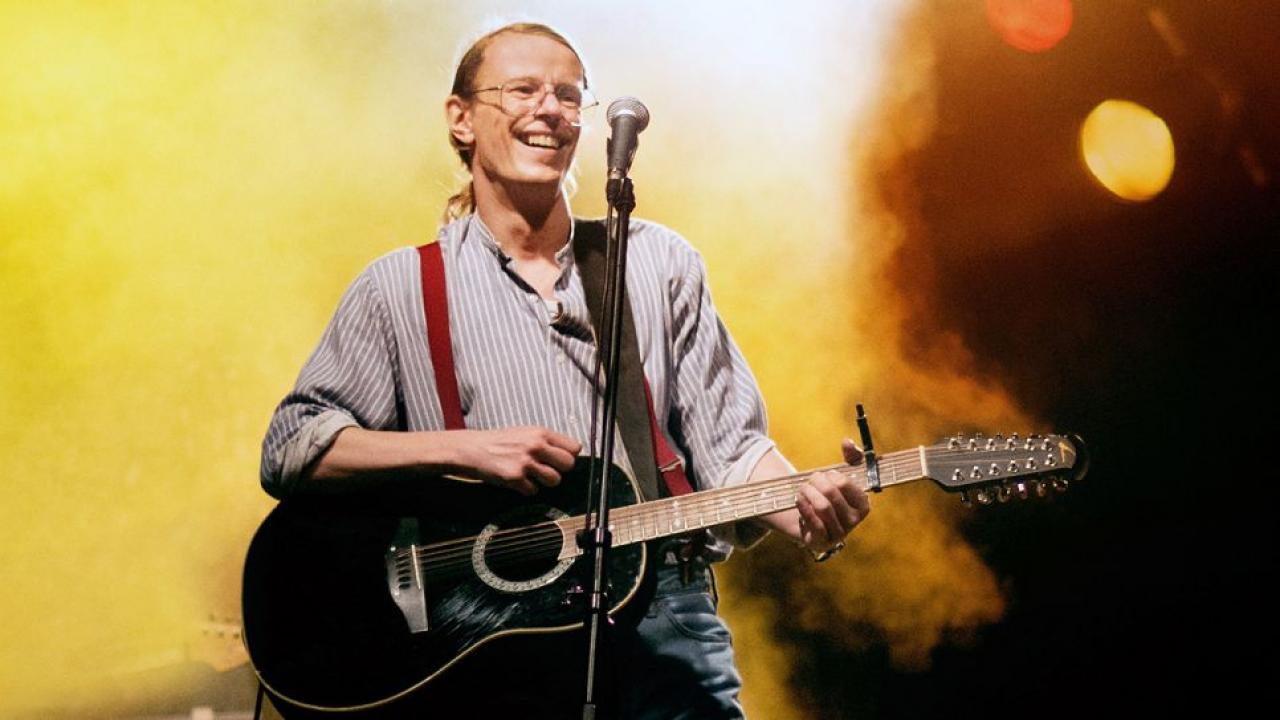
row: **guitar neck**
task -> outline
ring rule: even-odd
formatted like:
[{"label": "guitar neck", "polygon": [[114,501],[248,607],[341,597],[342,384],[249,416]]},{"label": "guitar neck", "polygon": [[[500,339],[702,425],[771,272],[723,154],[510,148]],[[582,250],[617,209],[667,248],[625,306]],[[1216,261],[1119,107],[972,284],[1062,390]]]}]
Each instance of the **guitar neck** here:
[{"label": "guitar neck", "polygon": [[[609,516],[613,546],[620,546],[664,538],[718,525],[762,516],[795,507],[798,488],[815,471],[834,471],[849,477],[854,484],[865,491],[868,485],[865,466],[833,465],[757,482],[661,499],[611,510]],[[927,473],[924,447],[882,455],[878,461],[880,486],[886,487],[922,479]],[[585,525],[585,516],[577,516],[557,521],[568,537],[574,537]]]}]

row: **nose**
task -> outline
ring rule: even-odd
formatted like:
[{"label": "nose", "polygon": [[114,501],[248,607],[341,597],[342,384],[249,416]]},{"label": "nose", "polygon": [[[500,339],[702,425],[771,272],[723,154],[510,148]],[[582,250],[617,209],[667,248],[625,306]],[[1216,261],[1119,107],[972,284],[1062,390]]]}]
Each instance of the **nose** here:
[{"label": "nose", "polygon": [[546,116],[556,114],[563,117],[565,115],[564,108],[557,97],[553,86],[544,85],[541,98],[534,110],[535,116]]}]

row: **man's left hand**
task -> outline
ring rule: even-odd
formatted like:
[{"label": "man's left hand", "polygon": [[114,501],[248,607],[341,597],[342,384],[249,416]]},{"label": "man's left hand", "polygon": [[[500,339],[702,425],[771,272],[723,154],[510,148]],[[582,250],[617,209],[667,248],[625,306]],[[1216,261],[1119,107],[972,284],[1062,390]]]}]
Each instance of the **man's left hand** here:
[{"label": "man's left hand", "polygon": [[[798,488],[797,507],[800,521],[799,526],[801,543],[816,557],[823,559],[843,547],[844,538],[871,512],[868,495],[843,473],[828,470],[814,473]],[[844,460],[851,465],[858,465],[863,459],[862,452],[853,441],[846,439],[842,445]]]}]

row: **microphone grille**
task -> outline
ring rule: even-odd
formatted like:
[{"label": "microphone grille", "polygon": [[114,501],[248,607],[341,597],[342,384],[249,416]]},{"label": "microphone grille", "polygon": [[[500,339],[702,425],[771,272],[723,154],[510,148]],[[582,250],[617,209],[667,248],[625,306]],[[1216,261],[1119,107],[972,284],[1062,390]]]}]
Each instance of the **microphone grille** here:
[{"label": "microphone grille", "polygon": [[607,123],[611,125],[616,118],[623,115],[631,115],[636,118],[638,125],[636,132],[644,131],[650,120],[649,112],[642,102],[635,97],[627,96],[616,99],[609,105],[606,115]]}]

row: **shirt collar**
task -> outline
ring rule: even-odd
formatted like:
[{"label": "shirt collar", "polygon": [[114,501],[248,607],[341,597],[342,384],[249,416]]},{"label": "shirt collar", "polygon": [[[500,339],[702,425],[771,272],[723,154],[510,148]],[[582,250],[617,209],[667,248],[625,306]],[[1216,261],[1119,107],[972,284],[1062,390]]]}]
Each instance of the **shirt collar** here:
[{"label": "shirt collar", "polygon": [[[506,253],[481,218],[478,213],[472,212],[468,217],[468,225],[463,237],[470,237],[473,233],[483,246],[493,253],[504,268],[512,262],[513,258]],[[574,264],[573,242],[576,225],[571,216],[569,236],[565,244],[555,253],[555,257],[563,278]]]}]

